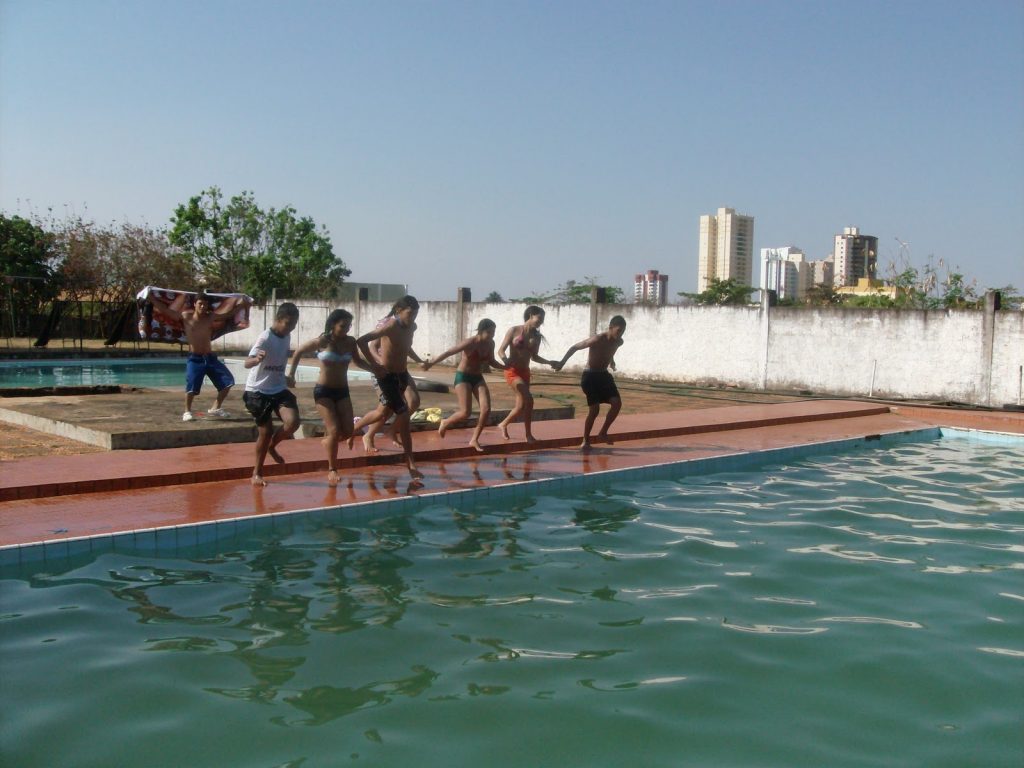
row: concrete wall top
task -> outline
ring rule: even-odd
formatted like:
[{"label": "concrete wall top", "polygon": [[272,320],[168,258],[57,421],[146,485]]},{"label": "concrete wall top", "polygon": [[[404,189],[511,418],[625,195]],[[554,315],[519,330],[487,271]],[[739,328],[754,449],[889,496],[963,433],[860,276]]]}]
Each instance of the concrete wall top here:
[{"label": "concrete wall top", "polygon": [[[988,314],[981,310],[920,311],[837,308],[787,308],[626,305],[547,305],[540,357],[558,361],[571,346],[606,328],[612,315],[620,314],[628,321],[623,346],[615,356],[619,373],[631,378],[813,391],[838,395],[921,398],[985,404],[1017,403],[1024,387],[1024,312],[1005,311]],[[422,357],[436,357],[473,333],[481,319],[488,318],[496,323],[496,347],[510,328],[523,322],[524,303],[422,302],[413,349]],[[293,348],[322,332],[327,314],[335,307],[324,302],[297,301],[301,318],[292,338]],[[219,339],[215,348],[248,348],[263,329],[271,324],[274,307],[251,309],[251,327]],[[392,302],[357,302],[344,307],[354,314],[352,334],[358,336],[373,330],[390,311]],[[587,362],[586,351],[574,354],[565,370],[580,371]]]}]

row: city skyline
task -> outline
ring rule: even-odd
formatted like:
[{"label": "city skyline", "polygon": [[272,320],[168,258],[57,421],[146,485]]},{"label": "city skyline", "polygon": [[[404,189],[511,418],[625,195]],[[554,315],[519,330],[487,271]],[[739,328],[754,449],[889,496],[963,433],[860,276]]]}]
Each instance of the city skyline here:
[{"label": "city skyline", "polygon": [[[931,257],[978,281],[978,290],[1024,281],[1024,4],[997,0],[979,9],[957,2],[724,3],[654,2],[637,6],[607,2],[378,4],[239,2],[121,3],[114,0],[4,0],[0,5],[0,210],[8,214],[78,213],[97,220],[166,226],[176,206],[214,185],[228,197],[249,189],[264,208],[291,205],[329,230],[336,250],[358,282],[402,283],[423,299],[451,299],[458,285],[511,298],[549,291],[571,279],[630,289],[635,272],[652,268],[674,276],[670,295],[697,290],[698,217],[726,205],[756,218],[752,253],[792,243],[816,261],[828,255],[833,236],[850,225],[878,237],[878,276],[905,254],[918,269]],[[851,27],[858,30],[858,47],[836,43]]]}]

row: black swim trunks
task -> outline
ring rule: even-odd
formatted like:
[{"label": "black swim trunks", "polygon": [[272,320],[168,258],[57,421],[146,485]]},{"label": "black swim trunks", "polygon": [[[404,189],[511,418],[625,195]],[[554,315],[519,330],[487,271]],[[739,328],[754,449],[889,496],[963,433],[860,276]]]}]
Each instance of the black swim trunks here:
[{"label": "black swim trunks", "polygon": [[255,391],[246,391],[243,395],[243,402],[246,408],[254,418],[257,425],[261,426],[271,422],[275,413],[280,417],[280,411],[281,407],[298,410],[298,403],[292,390],[286,389],[274,394],[266,394]]},{"label": "black swim trunks", "polygon": [[313,390],[313,398],[315,402],[322,399],[330,400],[335,402],[350,398],[350,393],[348,387],[333,387],[316,384]]},{"label": "black swim trunks", "polygon": [[580,384],[587,399],[588,406],[603,403],[609,403],[614,399],[619,399],[619,394],[613,378],[610,372],[606,370],[599,370],[595,371],[585,370],[582,375]]},{"label": "black swim trunks", "polygon": [[379,400],[381,404],[390,409],[397,415],[404,413],[409,409],[404,397],[404,391],[410,384],[411,378],[407,371],[399,373],[389,373],[382,377],[377,377],[377,382],[380,392]]}]

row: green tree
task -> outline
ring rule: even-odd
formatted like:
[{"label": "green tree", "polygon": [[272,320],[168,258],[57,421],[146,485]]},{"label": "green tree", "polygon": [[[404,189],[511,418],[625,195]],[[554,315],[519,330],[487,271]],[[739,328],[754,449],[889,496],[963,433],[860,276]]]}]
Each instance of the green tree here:
[{"label": "green tree", "polygon": [[500,303],[504,301],[500,293],[496,291],[491,291],[484,300],[485,302],[492,303]]},{"label": "green tree", "polygon": [[1024,296],[1018,294],[1017,290],[1011,283],[1001,287],[986,289],[989,291],[995,291],[1001,293],[1001,302],[1003,309],[1012,310],[1019,310],[1024,309]]},{"label": "green tree", "polygon": [[48,302],[56,297],[60,289],[60,280],[55,268],[58,257],[53,235],[32,221],[18,216],[9,217],[0,212],[0,270],[3,280],[2,305],[3,322],[14,336],[27,331],[27,326],[18,326],[19,321],[24,324],[30,316],[40,314]]},{"label": "green tree", "polygon": [[317,226],[310,217],[299,217],[294,207],[263,211],[257,204],[251,192],[244,192],[231,198],[225,206],[220,188],[212,187],[177,207],[171,221],[170,241],[191,258],[196,275],[209,289],[225,291],[244,291],[259,299],[267,299],[275,288],[278,295],[293,298],[312,297],[325,298],[334,296],[343,281],[351,272],[334,253],[329,234],[325,228]]},{"label": "green tree", "polygon": [[832,306],[842,303],[842,296],[837,293],[833,285],[829,283],[819,283],[808,289],[804,297],[804,302],[809,305],[816,306]]},{"label": "green tree", "polygon": [[[977,307],[979,301],[974,280],[968,281],[963,274],[950,269],[941,258],[935,266],[930,256],[924,267],[920,270],[908,264],[898,271],[894,265],[890,265],[890,283],[897,288],[897,295],[894,303],[896,307],[923,309],[961,308]],[[939,273],[944,269],[944,276]]]},{"label": "green tree", "polygon": [[706,290],[697,294],[680,292],[680,295],[694,299],[697,304],[704,305],[744,305],[750,303],[750,295],[754,290],[751,286],[745,285],[733,278],[723,280],[716,278],[712,278]]},{"label": "green tree", "polygon": [[532,295],[518,299],[519,302],[534,304],[591,304],[592,288],[599,287],[605,291],[605,303],[611,304],[622,303],[624,294],[622,290],[615,286],[597,286],[596,279],[588,276],[585,282],[578,282],[570,279],[549,293]]}]

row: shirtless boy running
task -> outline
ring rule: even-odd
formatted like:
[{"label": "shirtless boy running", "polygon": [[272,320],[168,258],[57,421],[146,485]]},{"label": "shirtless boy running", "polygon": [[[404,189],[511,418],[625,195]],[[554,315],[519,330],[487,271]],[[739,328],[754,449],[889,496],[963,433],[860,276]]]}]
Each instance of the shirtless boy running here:
[{"label": "shirtless boy running", "polygon": [[[383,325],[375,330],[360,337],[357,342],[360,351],[376,377],[380,392],[380,405],[355,423],[353,432],[357,433],[364,427],[387,420],[393,412],[395,416],[394,432],[400,436],[403,451],[409,472],[414,484],[419,484],[423,476],[415,464],[409,423],[411,412],[404,393],[409,387],[411,378],[408,372],[407,363],[412,347],[416,316],[419,308],[418,300],[411,296],[406,296],[396,302],[392,317]],[[380,339],[379,349],[376,356],[371,353],[370,344]],[[350,449],[354,438],[350,436],[348,443]]]},{"label": "shirtless boy running", "polygon": [[601,403],[608,403],[610,407],[597,439],[611,443],[608,431],[621,409],[621,400],[613,378],[608,369],[615,370],[614,354],[623,343],[622,337],[626,328],[626,321],[621,315],[612,316],[607,330],[575,344],[566,352],[561,361],[554,365],[555,371],[560,370],[574,353],[588,348],[588,361],[581,378],[581,386],[586,396],[589,408],[584,427],[583,441],[580,446],[580,450],[588,450],[592,447],[590,434],[599,412]]}]

